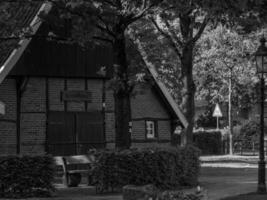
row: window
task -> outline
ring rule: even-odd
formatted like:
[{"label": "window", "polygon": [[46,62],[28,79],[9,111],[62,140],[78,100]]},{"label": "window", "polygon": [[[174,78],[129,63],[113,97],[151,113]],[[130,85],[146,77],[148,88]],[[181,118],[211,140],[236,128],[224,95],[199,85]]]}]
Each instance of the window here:
[{"label": "window", "polygon": [[156,138],[156,132],[155,121],[146,121],[146,137],[147,139],[151,139]]}]

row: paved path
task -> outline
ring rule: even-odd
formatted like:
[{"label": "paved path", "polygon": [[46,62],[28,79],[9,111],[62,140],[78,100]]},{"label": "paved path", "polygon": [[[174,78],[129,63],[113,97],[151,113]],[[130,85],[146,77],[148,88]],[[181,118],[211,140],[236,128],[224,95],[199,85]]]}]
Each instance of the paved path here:
[{"label": "paved path", "polygon": [[258,168],[258,160],[259,160],[258,156],[248,156],[230,155],[221,155],[219,156],[201,156],[200,159],[202,168],[203,167],[213,167],[218,168],[216,167],[223,168],[221,167],[228,168]]},{"label": "paved path", "polygon": [[[222,162],[218,162],[214,163],[205,163],[201,164],[202,167],[207,168],[207,167],[212,168],[232,168],[241,169],[248,168],[257,169],[258,167],[258,165],[256,164],[247,163],[235,162],[228,163]],[[267,169],[267,166],[266,167]]]},{"label": "paved path", "polygon": [[244,194],[254,192],[257,190],[257,169],[245,168],[240,169],[232,168],[209,168],[203,167],[201,170],[201,175],[199,181],[200,181],[200,185],[204,187],[208,192],[208,196],[210,200],[216,200],[231,196],[235,196],[240,194]]}]

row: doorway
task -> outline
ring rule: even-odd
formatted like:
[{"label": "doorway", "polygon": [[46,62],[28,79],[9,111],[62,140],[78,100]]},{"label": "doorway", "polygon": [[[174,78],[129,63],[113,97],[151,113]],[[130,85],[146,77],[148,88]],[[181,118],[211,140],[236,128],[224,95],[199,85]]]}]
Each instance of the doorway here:
[{"label": "doorway", "polygon": [[78,112],[80,113],[72,112],[50,112],[48,116],[47,145],[47,149],[49,154],[56,156],[77,155],[82,154],[87,154],[89,149],[94,148],[104,148],[105,146],[104,128],[103,117],[101,112]]}]

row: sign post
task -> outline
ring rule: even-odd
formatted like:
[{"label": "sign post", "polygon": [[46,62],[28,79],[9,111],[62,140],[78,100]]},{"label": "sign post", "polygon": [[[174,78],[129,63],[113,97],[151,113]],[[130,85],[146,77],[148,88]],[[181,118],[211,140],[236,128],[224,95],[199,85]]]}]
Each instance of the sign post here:
[{"label": "sign post", "polygon": [[222,113],[218,103],[216,105],[212,116],[217,118],[217,130],[219,130],[219,117],[222,117]]}]

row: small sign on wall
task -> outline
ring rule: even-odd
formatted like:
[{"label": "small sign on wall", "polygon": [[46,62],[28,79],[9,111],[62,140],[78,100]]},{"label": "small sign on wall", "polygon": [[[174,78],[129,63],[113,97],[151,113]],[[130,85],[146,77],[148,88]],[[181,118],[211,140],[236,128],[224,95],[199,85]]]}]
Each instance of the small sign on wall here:
[{"label": "small sign on wall", "polygon": [[5,115],[5,105],[1,100],[0,103],[0,114]]},{"label": "small sign on wall", "polygon": [[92,100],[92,93],[89,91],[70,90],[68,91],[62,91],[62,100],[65,101],[77,101],[75,102],[85,101],[90,103]]}]

